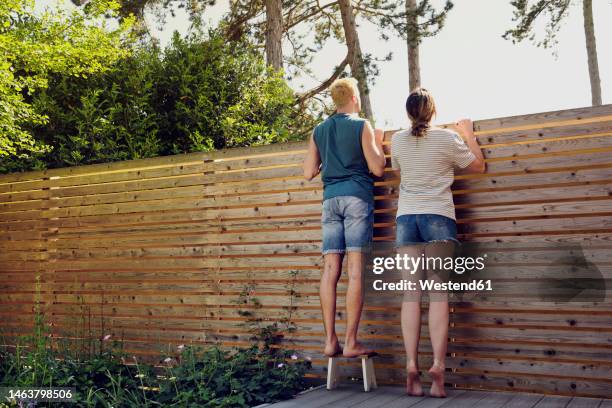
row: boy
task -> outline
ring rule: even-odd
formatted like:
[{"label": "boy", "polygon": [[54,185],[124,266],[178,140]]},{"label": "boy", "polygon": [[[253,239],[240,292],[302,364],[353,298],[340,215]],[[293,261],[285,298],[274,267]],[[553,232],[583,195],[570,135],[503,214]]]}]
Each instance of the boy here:
[{"label": "boy", "polygon": [[[352,78],[344,78],[335,81],[330,88],[331,96],[337,109],[335,113],[315,128],[309,143],[308,151],[304,164],[304,177],[310,181],[321,171],[324,188],[322,223],[324,268],[320,285],[320,298],[326,335],[324,354],[328,356],[342,354],[346,357],[354,357],[372,352],[357,341],[357,333],[363,305],[362,271],[365,259],[364,253],[370,248],[372,238],[374,202],[373,197],[373,180],[370,172],[379,177],[383,175],[386,162],[382,146],[383,131],[379,130],[375,132],[369,122],[357,116],[361,108],[360,97],[356,80]],[[336,288],[341,273],[343,258],[346,253],[349,279],[346,297],[346,331],[344,349],[340,347],[335,330]]]}]

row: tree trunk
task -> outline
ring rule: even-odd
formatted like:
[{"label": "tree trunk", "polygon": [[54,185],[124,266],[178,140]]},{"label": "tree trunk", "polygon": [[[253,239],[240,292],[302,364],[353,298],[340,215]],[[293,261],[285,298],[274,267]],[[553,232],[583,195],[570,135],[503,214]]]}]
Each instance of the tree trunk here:
[{"label": "tree trunk", "polygon": [[266,62],[275,69],[281,69],[283,66],[283,50],[282,46],[283,34],[283,7],[282,0],[266,0]]},{"label": "tree trunk", "polygon": [[266,58],[267,64],[278,70],[282,68],[283,64],[282,59],[282,34],[283,30],[282,15],[282,0],[265,0],[266,14],[266,25],[265,42]]},{"label": "tree trunk", "polygon": [[418,21],[416,0],[406,0],[405,7],[407,22],[407,28],[406,37],[407,43],[408,63],[409,85],[409,90],[410,92],[421,86],[421,82],[419,56],[419,38]]},{"label": "tree trunk", "polygon": [[598,106],[602,104],[601,91],[601,84],[600,80],[595,37],[592,4],[592,0],[583,0],[584,29],[585,33],[586,45],[588,61],[588,65],[590,80],[592,99],[592,106]]},{"label": "tree trunk", "polygon": [[350,0],[338,0],[338,4],[340,8],[347,48],[348,48],[348,59],[353,77],[358,81],[362,110],[365,116],[368,120],[373,121],[373,114],[369,96],[369,91],[367,81],[367,76],[365,68],[361,49],[355,23],[355,18]]}]

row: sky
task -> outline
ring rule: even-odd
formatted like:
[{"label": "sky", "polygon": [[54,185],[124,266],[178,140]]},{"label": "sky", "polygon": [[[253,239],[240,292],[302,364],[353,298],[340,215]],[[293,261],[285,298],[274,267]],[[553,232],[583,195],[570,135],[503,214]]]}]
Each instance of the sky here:
[{"label": "sky", "polygon": [[[437,123],[447,123],[462,118],[483,119],[589,106],[591,102],[581,3],[575,0],[560,32],[555,56],[551,50],[539,48],[529,41],[518,44],[503,39],[500,35],[513,26],[510,0],[454,0],[455,7],[450,12],[444,28],[437,36],[425,39],[420,48],[422,85],[432,92],[436,100],[438,111]],[[362,51],[381,58],[393,51],[393,60],[379,63],[380,73],[371,89],[371,100],[377,127],[398,128],[408,125],[404,105],[408,92],[408,78],[406,43],[397,36],[385,41],[381,39],[377,27],[366,21],[357,20]],[[594,15],[603,103],[612,103],[612,16],[612,2],[608,0],[593,0]],[[290,85],[297,90],[311,88],[330,75],[333,69],[345,56],[346,46],[331,40],[316,56],[311,65],[315,78],[302,77],[291,81]],[[161,30],[151,13],[146,16],[154,36],[164,45],[168,43],[174,30],[185,33],[190,25],[186,14],[179,10],[175,18],[169,17]],[[204,20],[214,26],[229,7],[229,0],[217,0],[216,5],[205,9]],[[38,0],[37,6],[52,4],[54,0]],[[434,5],[442,5],[445,0],[431,0]],[[321,0],[322,5],[331,0]]]}]

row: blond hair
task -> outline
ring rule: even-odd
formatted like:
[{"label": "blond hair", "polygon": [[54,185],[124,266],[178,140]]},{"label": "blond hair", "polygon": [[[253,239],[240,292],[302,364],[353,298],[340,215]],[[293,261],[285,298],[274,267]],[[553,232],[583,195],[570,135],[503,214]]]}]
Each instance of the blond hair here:
[{"label": "blond hair", "polygon": [[357,80],[353,78],[342,78],[336,80],[331,84],[330,89],[331,96],[333,101],[337,108],[340,108],[348,104],[351,100],[353,96],[357,96],[358,94]]}]

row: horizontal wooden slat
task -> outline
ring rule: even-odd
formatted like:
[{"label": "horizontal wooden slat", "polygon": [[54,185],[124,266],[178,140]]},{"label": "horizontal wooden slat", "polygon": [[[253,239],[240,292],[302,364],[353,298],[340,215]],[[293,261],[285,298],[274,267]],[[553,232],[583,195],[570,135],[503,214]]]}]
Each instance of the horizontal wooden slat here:
[{"label": "horizontal wooden slat", "polygon": [[589,107],[566,110],[523,115],[479,121],[475,125],[475,129],[480,135],[497,132],[501,129],[506,131],[511,130],[526,130],[534,128],[538,129],[556,127],[566,126],[577,123],[594,123],[612,120],[612,105],[603,105],[598,107]]}]

